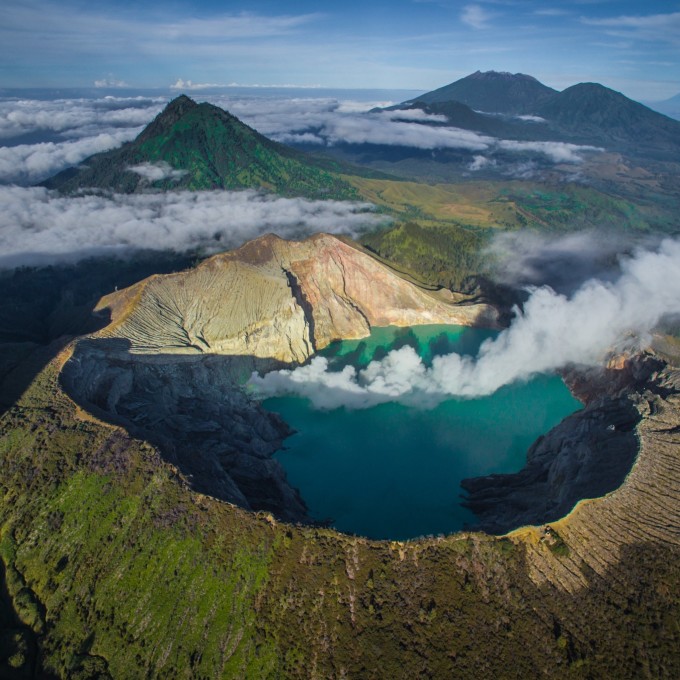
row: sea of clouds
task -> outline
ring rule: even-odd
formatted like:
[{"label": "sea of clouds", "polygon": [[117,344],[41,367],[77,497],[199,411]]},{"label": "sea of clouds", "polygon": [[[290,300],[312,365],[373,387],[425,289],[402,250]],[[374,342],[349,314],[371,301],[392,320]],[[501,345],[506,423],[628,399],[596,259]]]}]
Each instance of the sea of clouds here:
[{"label": "sea of clouds", "polygon": [[221,191],[152,193],[127,195],[100,194],[65,197],[41,187],[0,186],[0,268],[74,261],[96,255],[123,255],[143,249],[183,252],[197,249],[208,254],[232,248],[265,233],[274,232],[285,238],[298,238],[320,231],[354,236],[366,229],[386,222],[385,217],[374,213],[371,205],[366,203],[282,198],[253,191],[225,192]]},{"label": "sea of clouds", "polygon": [[[344,100],[330,97],[308,97],[234,96],[222,95],[204,95],[200,98],[225,108],[264,135],[284,143],[322,146],[369,143],[426,150],[451,149],[475,152],[469,168],[473,172],[493,163],[495,152],[534,154],[549,162],[579,164],[589,153],[598,152],[598,148],[559,142],[504,140],[447,125],[444,116],[429,114],[417,109],[401,111],[372,111],[393,102],[376,99],[371,101]],[[108,97],[43,100],[0,97],[0,184],[34,184],[69,166],[76,165],[92,154],[111,149],[135,138],[143,128],[167,103],[168,97]]]},{"label": "sea of clouds", "polygon": [[[166,106],[168,96],[110,96],[57,98],[0,97],[0,200],[4,209],[0,217],[0,268],[74,260],[96,254],[125,253],[140,249],[202,250],[209,252],[232,247],[272,230],[285,237],[304,236],[320,230],[355,235],[384,221],[360,203],[274,198],[255,192],[172,192],[163,194],[72,196],[66,197],[32,186],[68,167],[77,165],[93,154],[112,149],[132,139]],[[227,109],[263,134],[282,142],[322,145],[371,143],[426,149],[459,149],[475,153],[470,170],[492,166],[494,150],[523,152],[529,150],[555,162],[578,163],[585,148],[567,144],[539,142],[511,142],[448,126],[445,118],[416,109],[403,111],[372,111],[393,103],[379,98],[363,100],[327,97],[213,94],[201,97]],[[160,179],[180,179],[183,173],[165,164],[144,163],[129,169],[149,182]]]},{"label": "sea of clouds", "polygon": [[361,371],[347,365],[342,371],[333,371],[328,359],[320,357],[297,369],[272,372],[263,376],[253,373],[249,385],[260,398],[293,395],[305,397],[318,409],[349,408],[366,408],[390,401],[397,401],[411,406],[430,407],[450,397],[472,398],[491,394],[503,386],[542,373],[552,372],[569,365],[600,365],[607,354],[616,349],[629,349],[642,346],[648,341],[648,334],[666,315],[680,315],[680,240],[665,240],[654,250],[640,250],[620,263],[621,274],[613,281],[587,280],[570,296],[559,294],[548,286],[536,287],[521,311],[517,309],[510,327],[482,345],[477,357],[450,354],[434,358],[430,367],[426,367],[414,349],[407,347],[392,351],[380,361],[374,361]]},{"label": "sea of clouds", "polygon": [[[253,191],[174,192],[121,195],[102,193],[66,197],[32,185],[101,151],[112,149],[134,138],[166,105],[168,96],[117,96],[42,99],[16,96],[0,98],[0,269],[76,260],[94,255],[131,253],[141,249],[217,252],[271,231],[291,239],[319,231],[357,235],[386,221],[365,203],[280,198]],[[299,393],[321,408],[364,407],[392,400],[426,405],[451,396],[473,397],[489,393],[510,382],[572,363],[596,363],[622,339],[635,345],[666,313],[680,314],[680,245],[675,241],[646,245],[620,265],[610,266],[621,245],[612,246],[596,236],[583,234],[556,241],[518,235],[500,235],[488,253],[501,263],[500,272],[510,284],[537,286],[508,330],[483,345],[478,357],[440,356],[427,368],[411,348],[400,349],[359,372],[350,367],[335,373],[323,357],[299,369],[252,377],[251,385],[262,396]],[[493,154],[519,154],[512,173],[531,176],[537,163],[525,154],[537,154],[550,162],[578,164],[597,149],[554,142],[513,142],[451,127],[443,118],[418,111],[371,111],[393,102],[306,96],[237,96],[223,93],[202,97],[227,109],[260,132],[279,141],[320,145],[372,143],[428,149],[458,149],[470,152],[470,172],[500,165]],[[142,164],[130,169],[149,182],[162,178],[180,179],[181,172],[165,164]],[[547,281],[554,287],[539,286]]]}]

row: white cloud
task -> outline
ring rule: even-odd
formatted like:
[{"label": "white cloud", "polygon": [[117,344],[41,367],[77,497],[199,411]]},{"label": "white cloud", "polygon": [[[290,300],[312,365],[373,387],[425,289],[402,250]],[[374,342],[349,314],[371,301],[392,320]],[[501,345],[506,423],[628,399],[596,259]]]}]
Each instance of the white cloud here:
[{"label": "white cloud", "polygon": [[196,91],[213,88],[225,87],[226,86],[214,83],[195,83],[190,80],[183,80],[182,78],[178,78],[174,84],[170,85],[170,89],[184,92],[185,91]]},{"label": "white cloud", "polygon": [[308,398],[316,408],[364,408],[389,401],[398,401],[415,405],[432,405],[451,397],[475,397],[491,394],[504,385],[573,364],[599,365],[611,349],[644,345],[648,334],[666,314],[680,314],[680,241],[666,240],[656,251],[641,251],[623,265],[621,276],[613,283],[592,280],[585,282],[569,299],[546,287],[536,289],[507,330],[483,344],[476,358],[452,354],[436,357],[430,367],[426,367],[411,347],[390,352],[382,361],[374,361],[362,372],[348,366],[341,372],[332,372],[325,358],[316,358],[308,365],[293,370],[272,372],[263,376],[254,373],[249,383],[260,397],[291,394]]},{"label": "white cloud", "polygon": [[[447,119],[443,116],[430,114],[418,109],[368,113],[378,103],[341,102],[331,98],[280,99],[209,97],[206,98],[224,107],[263,134],[283,143],[325,143],[331,145],[344,143],[353,144],[368,143],[426,149],[456,148],[481,151],[489,148],[493,142],[493,138],[467,130],[441,125]],[[421,123],[438,123],[437,127]]]},{"label": "white cloud", "polygon": [[581,22],[585,25],[604,28],[608,34],[626,38],[650,41],[658,45],[661,42],[666,42],[672,45],[680,45],[680,12],[673,12],[669,13],[631,16],[624,15],[616,17],[600,18],[581,17]]},{"label": "white cloud", "polygon": [[473,5],[466,5],[461,12],[460,18],[462,22],[476,29],[484,29],[489,28],[489,22],[494,16],[494,14],[490,13],[479,5]]},{"label": "white cloud", "polygon": [[[446,117],[415,109],[369,113],[379,103],[342,102],[328,98],[287,99],[233,98],[219,96],[206,98],[226,108],[263,134],[283,143],[339,144],[344,143],[357,144],[368,143],[403,146],[421,149],[461,149],[491,153],[498,150],[522,153],[530,152],[537,153],[556,163],[579,163],[583,154],[602,150],[596,147],[554,142],[501,140],[472,131],[444,125]],[[525,116],[526,121],[543,122],[539,116]]]},{"label": "white cloud", "polygon": [[129,87],[128,83],[122,80],[113,78],[105,78],[103,79],[95,80],[93,85],[97,88],[122,88]]},{"label": "white cloud", "polygon": [[544,155],[554,163],[578,163],[582,161],[582,154],[585,152],[602,152],[604,149],[597,147],[559,142],[528,141],[498,140],[498,147],[504,150],[520,152],[537,152]]},{"label": "white cloud", "polygon": [[149,181],[156,181],[168,179],[176,181],[180,179],[189,172],[185,170],[175,169],[166,162],[163,161],[155,163],[144,163],[126,168],[136,174]]},{"label": "white cloud", "polygon": [[442,123],[446,123],[448,120],[445,115],[433,114],[427,112],[421,109],[416,108],[412,109],[401,109],[390,111],[384,111],[382,115],[389,118],[391,120],[395,120],[419,122]]},{"label": "white cloud", "polygon": [[482,155],[475,155],[473,159],[469,165],[468,164],[468,169],[473,172],[481,170],[488,167],[492,167],[496,165],[495,160],[487,158]]},{"label": "white cloud", "polygon": [[627,16],[622,16],[606,18],[592,18],[584,17],[581,19],[584,24],[592,25],[614,27],[666,29],[669,25],[679,27],[680,25],[680,12],[672,12],[674,13],[647,15]]},{"label": "white cloud", "polygon": [[136,128],[149,122],[161,109],[167,100],[160,97],[116,97],[109,96],[96,99],[74,99],[34,100],[26,98],[18,99],[12,98],[0,99],[0,139],[8,141],[27,133],[44,132],[56,133],[63,138],[78,138],[111,132],[123,128]]},{"label": "white cloud", "polygon": [[479,151],[488,149],[493,142],[493,138],[470,131],[452,127],[430,127],[417,123],[394,120],[381,114],[367,114],[363,116],[338,116],[328,122],[322,130],[329,144],[346,143],[360,144],[367,143],[409,147],[421,149],[435,149],[452,148]]},{"label": "white cloud", "polygon": [[[341,101],[331,98],[307,98],[232,97],[221,95],[204,98],[225,108],[263,134],[282,143],[326,145],[370,143],[430,150],[441,149],[461,149],[489,156],[498,151],[539,154],[555,163],[578,163],[584,155],[599,149],[565,143],[501,140],[472,131],[448,126],[443,116],[430,114],[420,110],[369,112],[378,102]],[[38,182],[67,167],[76,165],[92,154],[111,149],[135,138],[145,124],[152,120],[168,101],[164,98],[130,98],[105,97],[91,100],[81,99],[48,101],[0,99],[0,136],[9,146],[0,146],[0,183],[28,184]],[[35,144],[12,144],[12,140],[36,133],[46,140]]]},{"label": "white cloud", "polygon": [[522,115],[516,115],[515,118],[525,121],[532,122],[537,122],[542,123],[547,121],[546,119],[535,115],[526,114]]},{"label": "white cloud", "polygon": [[280,198],[251,191],[233,192],[179,192],[127,195],[95,195],[64,197],[42,188],[0,187],[0,267],[5,268],[31,264],[78,260],[94,254],[123,253],[141,249],[186,251],[194,249],[215,252],[234,247],[265,233],[274,232],[285,238],[302,237],[316,232],[343,233],[352,236],[386,221],[384,217],[371,212],[373,205],[361,203]]},{"label": "white cloud", "polygon": [[31,145],[20,145],[12,147],[0,147],[0,183],[31,184],[44,179],[67,167],[77,165],[91,155],[115,148],[137,136],[141,129],[133,129],[111,133],[104,133],[80,140],[57,143],[50,142]]}]

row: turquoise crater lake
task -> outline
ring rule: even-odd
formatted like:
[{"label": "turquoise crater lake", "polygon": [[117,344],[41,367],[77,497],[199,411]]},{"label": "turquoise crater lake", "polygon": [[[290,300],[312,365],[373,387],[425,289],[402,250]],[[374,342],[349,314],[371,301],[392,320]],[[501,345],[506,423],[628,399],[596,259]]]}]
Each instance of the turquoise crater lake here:
[{"label": "turquoise crater lake", "polygon": [[[475,516],[460,504],[460,481],[467,477],[516,472],[524,466],[527,450],[535,440],[581,406],[558,376],[539,376],[528,382],[505,386],[491,396],[473,399],[449,399],[426,411],[392,402],[361,410],[336,409],[329,411],[314,410],[307,399],[299,397],[280,397],[264,400],[264,407],[281,415],[297,432],[286,440],[284,449],[276,454],[292,485],[299,489],[314,520],[329,520],[335,529],[376,539],[402,540],[424,535],[455,532],[475,523]],[[483,340],[496,335],[492,331],[451,326],[423,326],[408,328],[376,328],[366,339],[334,343],[322,352],[339,371],[348,363],[362,369],[372,360],[384,357],[387,352],[410,344],[428,366],[434,356],[454,352],[475,356]]]}]

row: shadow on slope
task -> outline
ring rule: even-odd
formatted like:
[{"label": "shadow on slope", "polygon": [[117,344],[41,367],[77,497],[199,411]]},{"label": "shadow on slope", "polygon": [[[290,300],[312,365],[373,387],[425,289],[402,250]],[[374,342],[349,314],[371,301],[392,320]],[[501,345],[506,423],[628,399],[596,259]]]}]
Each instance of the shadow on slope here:
[{"label": "shadow on slope", "polygon": [[129,341],[120,339],[98,339],[80,341],[62,373],[62,383],[67,392],[86,409],[101,419],[121,425],[133,435],[157,445],[163,457],[177,467],[195,490],[253,511],[269,511],[288,522],[307,521],[306,507],[297,491],[288,484],[284,470],[271,456],[292,432],[280,417],[266,411],[248,396],[240,386],[253,370],[264,371],[282,366],[276,361],[246,356],[205,355],[201,356],[163,355],[144,356],[131,354]]},{"label": "shadow on slope", "polygon": [[98,299],[116,289],[129,286],[153,274],[177,271],[189,266],[196,257],[168,253],[142,253],[124,260],[116,258],[92,258],[73,264],[53,265],[42,267],[21,267],[0,273],[0,416],[12,405],[49,361],[54,357],[76,336],[94,332],[108,325],[110,318],[109,311],[94,312]]}]

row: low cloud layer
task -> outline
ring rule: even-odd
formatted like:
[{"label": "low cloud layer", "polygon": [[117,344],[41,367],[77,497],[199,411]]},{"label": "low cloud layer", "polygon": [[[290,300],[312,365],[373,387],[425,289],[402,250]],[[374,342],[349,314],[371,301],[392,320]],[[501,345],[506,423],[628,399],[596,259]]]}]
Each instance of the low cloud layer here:
[{"label": "low cloud layer", "polygon": [[87,99],[81,98],[45,100],[6,98],[0,100],[0,142],[4,142],[28,133],[45,132],[59,133],[63,138],[80,138],[124,128],[137,128],[150,122],[166,103],[166,99],[159,97],[116,97],[108,96],[97,99]]},{"label": "low cloud layer", "polygon": [[[553,163],[580,163],[586,154],[603,151],[596,147],[559,142],[504,140],[445,124],[447,120],[445,116],[428,113],[418,109],[383,111],[370,111],[375,107],[386,107],[390,102],[370,102],[340,101],[330,98],[311,98],[269,99],[254,97],[233,99],[222,95],[205,98],[226,108],[263,134],[283,143],[327,145],[368,143],[392,146],[401,146],[425,150],[444,149],[456,149],[485,154],[491,161],[495,152],[538,155]],[[480,169],[479,162],[472,169]]]},{"label": "low cloud layer", "polygon": [[162,108],[167,100],[160,97],[116,97],[109,96],[96,99],[75,98],[71,99],[39,100],[10,98],[0,99],[0,184],[31,184],[41,181],[66,168],[80,163],[90,155],[115,148],[135,138]]},{"label": "low cloud layer", "polygon": [[231,192],[180,192],[133,195],[97,195],[63,197],[42,188],[0,187],[0,254],[0,268],[78,260],[91,255],[123,254],[142,249],[186,251],[197,249],[208,254],[238,246],[248,240],[272,231],[285,238],[303,237],[319,231],[354,235],[384,222],[385,218],[371,212],[372,205],[360,203],[283,198],[263,195],[253,191]]},{"label": "low cloud layer", "polygon": [[116,148],[125,142],[134,139],[142,129],[128,129],[113,133],[102,133],[95,136],[77,140],[57,143],[52,142],[8,147],[0,147],[0,184],[16,184],[25,185],[39,182],[68,167],[78,165],[85,159],[94,154]]},{"label": "low cloud layer", "polygon": [[655,250],[641,251],[622,264],[622,273],[616,281],[608,282],[592,279],[583,284],[571,297],[558,294],[548,287],[537,288],[510,326],[495,339],[484,342],[476,358],[452,354],[436,357],[430,367],[426,367],[412,348],[406,347],[389,353],[383,360],[372,362],[366,369],[357,372],[353,367],[345,367],[342,372],[332,372],[326,358],[315,358],[306,366],[294,370],[273,372],[261,377],[255,373],[249,382],[260,397],[296,395],[308,398],[316,408],[364,408],[390,401],[422,406],[432,405],[450,397],[470,398],[491,394],[504,385],[573,364],[599,365],[612,349],[644,345],[649,333],[665,315],[680,315],[680,241],[666,240]]},{"label": "low cloud layer", "polygon": [[[601,149],[558,142],[504,140],[446,124],[446,118],[417,109],[398,111],[370,111],[376,107],[385,107],[393,102],[342,100],[325,97],[281,97],[209,95],[204,99],[226,109],[263,134],[282,143],[327,146],[368,143],[425,150],[448,149],[467,151],[476,156],[469,166],[472,171],[493,167],[496,154],[517,154],[518,159],[526,164],[526,156],[537,156],[552,163],[578,163],[587,155]],[[107,97],[97,99],[60,99],[51,101],[9,98],[0,99],[0,184],[32,185],[66,168],[80,163],[90,155],[117,147],[135,138],[169,100],[164,97]],[[503,166],[516,175],[506,158]],[[489,159],[489,163],[483,164],[481,158]]]}]

